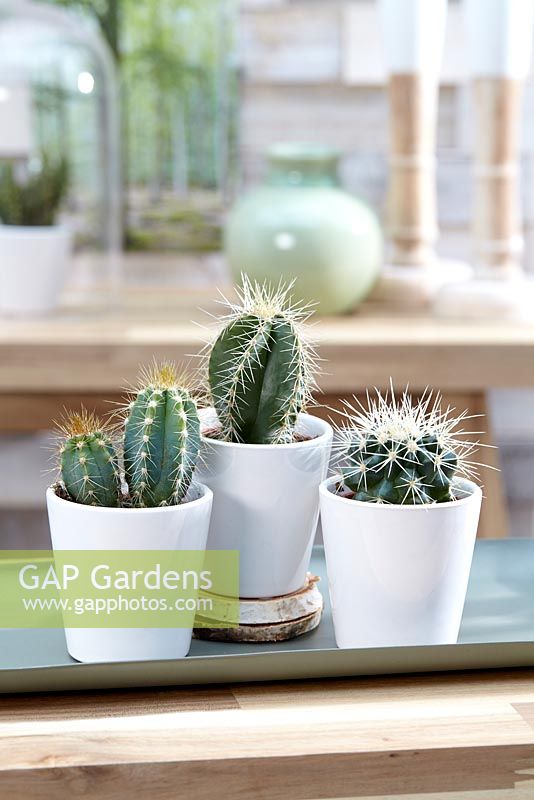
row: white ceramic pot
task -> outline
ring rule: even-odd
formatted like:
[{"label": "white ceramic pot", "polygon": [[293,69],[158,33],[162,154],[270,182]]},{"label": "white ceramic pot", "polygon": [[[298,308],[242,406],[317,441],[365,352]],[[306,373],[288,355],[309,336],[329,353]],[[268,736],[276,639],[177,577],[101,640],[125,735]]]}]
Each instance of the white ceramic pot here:
[{"label": "white ceramic pot", "polygon": [[[207,548],[238,550],[240,557],[240,597],[271,597],[292,593],[305,585],[318,518],[319,502],[318,488],[327,471],[333,434],[329,423],[310,415],[303,414],[299,417],[297,432],[314,438],[300,442],[272,445],[235,444],[203,437],[197,473],[199,479],[214,491],[214,503]],[[208,409],[203,416],[203,430],[213,424],[214,411]]]},{"label": "white ceramic pot", "polygon": [[401,506],[361,502],[335,495],[333,490],[339,478],[325,480],[320,487],[321,517],[336,642],[339,648],[353,648],[443,644],[457,643],[476,537],[482,497],[481,489],[471,482],[461,481],[467,496],[455,501],[427,506]]},{"label": "white ceramic pot", "polygon": [[60,294],[66,282],[72,247],[71,233],[61,226],[35,227],[0,225],[0,313],[14,315],[47,314],[57,307]]},{"label": "white ceramic pot", "polygon": [[[53,550],[205,550],[212,502],[212,492],[206,487],[198,484],[191,489],[193,500],[180,505],[160,508],[126,509],[95,507],[75,503],[59,498],[51,488],[47,492],[47,504]],[[67,649],[72,657],[83,662],[155,660],[181,658],[187,655],[191,644],[192,628],[66,628]]]}]

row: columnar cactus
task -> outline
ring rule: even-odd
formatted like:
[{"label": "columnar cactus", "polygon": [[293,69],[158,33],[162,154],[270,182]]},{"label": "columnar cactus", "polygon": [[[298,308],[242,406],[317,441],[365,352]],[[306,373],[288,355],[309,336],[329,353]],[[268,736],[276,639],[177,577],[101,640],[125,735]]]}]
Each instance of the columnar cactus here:
[{"label": "columnar cactus", "polygon": [[311,344],[306,339],[302,329],[311,312],[308,308],[291,304],[290,294],[291,286],[272,289],[265,285],[252,284],[243,276],[238,304],[227,303],[231,312],[223,319],[223,328],[210,351],[208,372],[211,397],[221,426],[220,437],[227,441],[260,444],[274,444],[293,441],[298,414],[306,408],[315,387],[316,357]]},{"label": "columnar cactus", "polygon": [[60,447],[60,470],[64,487],[69,497],[77,503],[96,506],[117,507],[120,503],[121,489],[117,454],[106,426],[94,415],[84,410],[80,413],[70,413],[65,419],[61,427],[64,438]]},{"label": "columnar cactus", "polygon": [[68,414],[59,429],[60,437],[59,458],[60,480],[59,488],[69,499],[82,504],[111,507],[150,507],[180,504],[184,500],[192,480],[200,446],[200,421],[196,405],[189,392],[180,385],[176,370],[171,364],[163,364],[143,373],[140,384],[129,400],[127,407],[118,413],[125,429],[122,447],[124,480],[121,480],[121,465],[112,440],[117,434],[117,427],[106,426],[96,416],[85,411]]},{"label": "columnar cactus", "polygon": [[406,391],[398,401],[391,390],[391,399],[377,392],[377,401],[369,401],[369,410],[348,404],[345,415],[347,423],[338,430],[340,442],[339,449],[342,482],[356,500],[382,503],[411,505],[447,502],[456,498],[458,493],[458,479],[473,477],[476,473],[475,465],[469,460],[479,443],[466,441],[459,426],[467,416],[467,411],[456,417],[452,416],[452,409],[440,410],[440,396],[434,397],[428,392],[416,404]]},{"label": "columnar cactus", "polygon": [[124,455],[125,478],[133,505],[148,507],[179,504],[183,499],[190,485],[198,456],[200,441],[200,424],[197,408],[188,391],[180,387],[176,372],[172,365],[165,364],[145,374],[143,382],[130,402],[125,422]]}]

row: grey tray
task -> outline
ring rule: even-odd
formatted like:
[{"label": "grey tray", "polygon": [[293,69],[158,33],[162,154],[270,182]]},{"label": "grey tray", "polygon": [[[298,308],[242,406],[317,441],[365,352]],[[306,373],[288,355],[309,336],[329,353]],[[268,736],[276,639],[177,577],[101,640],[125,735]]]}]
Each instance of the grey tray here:
[{"label": "grey tray", "polygon": [[194,641],[189,656],[180,660],[115,663],[79,664],[68,656],[62,630],[0,630],[0,693],[27,692],[274,680],[485,668],[534,666],[534,540],[504,540],[477,542],[459,641],[457,645],[340,650],[335,647],[322,548],[315,548],[311,569],[322,578],[320,586],[325,598],[325,614],[317,631],[285,643],[260,645],[234,644]]}]

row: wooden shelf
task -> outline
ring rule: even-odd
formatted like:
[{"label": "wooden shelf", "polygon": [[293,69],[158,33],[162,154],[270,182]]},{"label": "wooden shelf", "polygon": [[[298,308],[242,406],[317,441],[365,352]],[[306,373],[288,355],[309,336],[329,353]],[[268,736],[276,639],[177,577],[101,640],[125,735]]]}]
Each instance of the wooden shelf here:
[{"label": "wooden shelf", "polygon": [[[139,364],[156,357],[183,360],[198,352],[210,333],[200,326],[210,324],[209,313],[217,313],[213,288],[203,290],[128,290],[121,308],[112,309],[97,305],[86,310],[65,309],[58,316],[39,320],[0,321],[0,392],[86,392],[117,391],[135,377]],[[438,320],[425,316],[393,316],[369,304],[358,313],[342,318],[318,319],[314,330],[324,362],[324,373],[319,382],[326,393],[347,394],[372,385],[387,386],[391,375],[399,386],[409,382],[415,390],[431,384],[445,391],[475,392],[490,387],[534,387],[534,326],[508,323],[473,323]]]}]

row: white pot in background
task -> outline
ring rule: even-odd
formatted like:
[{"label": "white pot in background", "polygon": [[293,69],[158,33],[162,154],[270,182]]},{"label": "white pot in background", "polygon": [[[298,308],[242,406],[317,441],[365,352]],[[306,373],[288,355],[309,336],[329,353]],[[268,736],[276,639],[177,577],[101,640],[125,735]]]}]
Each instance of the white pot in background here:
[{"label": "white pot in background", "polygon": [[68,230],[60,226],[39,226],[35,227],[0,225],[0,313],[18,315],[45,314],[52,311],[57,307],[60,294],[66,282],[72,247],[72,236]]},{"label": "white pot in background", "polygon": [[336,641],[339,648],[353,648],[443,644],[456,643],[460,626],[478,525],[482,494],[479,487],[466,480],[459,485],[467,492],[465,497],[456,501],[424,506],[375,504],[336,496],[333,491],[339,478],[335,477],[323,482],[320,488],[321,518]]},{"label": "white pot in background", "polygon": [[[51,488],[47,492],[47,504],[53,550],[205,550],[212,502],[212,493],[207,487],[197,484],[191,489],[192,500],[180,505],[160,508],[130,509],[95,507],[75,503],[59,498]],[[66,628],[67,649],[72,657],[83,662],[154,660],[181,658],[187,655],[191,644],[192,628]]]},{"label": "white pot in background", "polygon": [[[272,597],[291,593],[304,586],[317,525],[319,504],[318,488],[327,471],[333,434],[329,423],[310,415],[300,414],[297,432],[314,438],[300,442],[272,445],[236,444],[203,437],[197,473],[199,479],[214,491],[214,503],[208,543],[208,549],[238,550],[240,555],[240,597]],[[213,425],[216,418],[212,409],[203,414],[203,430]]]}]

